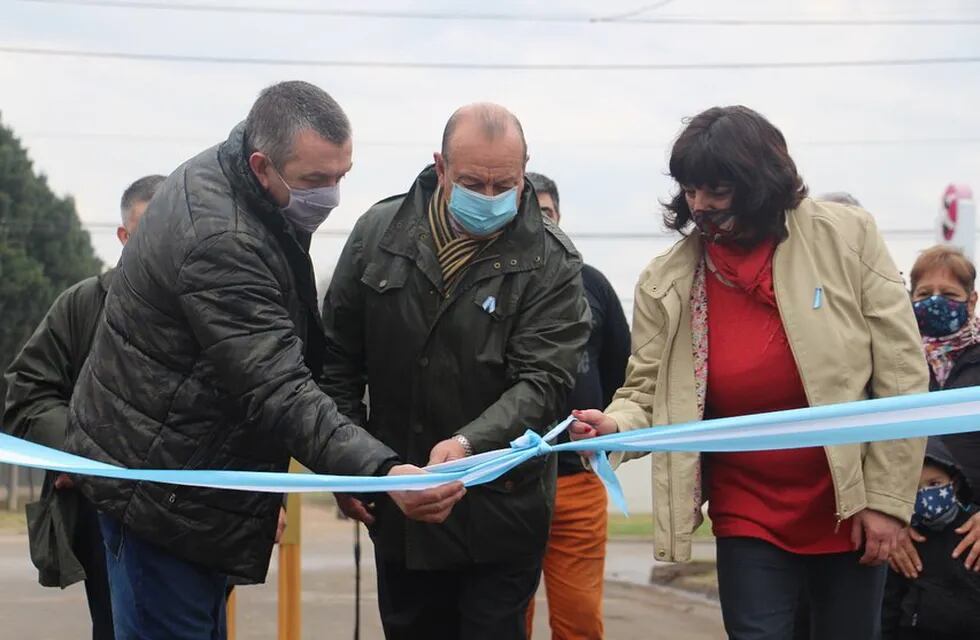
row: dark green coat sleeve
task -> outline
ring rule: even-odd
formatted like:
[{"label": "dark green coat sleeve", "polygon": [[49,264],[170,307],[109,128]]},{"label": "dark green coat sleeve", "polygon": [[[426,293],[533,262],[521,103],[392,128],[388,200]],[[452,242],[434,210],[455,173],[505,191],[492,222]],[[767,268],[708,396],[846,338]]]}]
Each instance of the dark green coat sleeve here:
[{"label": "dark green coat sleeve", "polygon": [[367,416],[364,395],[366,384],[364,329],[363,319],[364,307],[364,294],[360,284],[362,269],[364,220],[363,216],[352,232],[339,259],[323,302],[322,314],[327,346],[321,386],[336,402],[339,410],[357,424],[365,425]]},{"label": "dark green coat sleeve", "polygon": [[519,320],[507,344],[506,357],[509,378],[515,381],[500,398],[477,418],[456,432],[466,437],[476,453],[506,447],[529,428],[544,431],[558,417],[574,384],[577,368],[590,332],[591,317],[581,278],[581,261],[566,255],[561,257],[561,265],[542,277],[526,294],[519,313]]},{"label": "dark green coat sleeve", "polygon": [[6,372],[7,392],[3,411],[2,428],[6,433],[51,447],[60,448],[64,445],[68,407],[77,377],[88,353],[103,305],[104,293],[96,278],[90,278],[70,288],[58,297]]}]

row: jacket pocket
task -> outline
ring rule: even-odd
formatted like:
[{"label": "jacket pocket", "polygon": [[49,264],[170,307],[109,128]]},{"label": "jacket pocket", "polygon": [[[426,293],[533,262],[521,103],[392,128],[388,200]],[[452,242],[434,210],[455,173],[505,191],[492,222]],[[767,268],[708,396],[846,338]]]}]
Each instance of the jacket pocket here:
[{"label": "jacket pocket", "polygon": [[501,321],[513,315],[517,309],[518,303],[516,297],[512,292],[512,279],[507,277],[498,277],[487,281],[483,282],[474,287],[472,302],[478,309],[478,313],[494,320]]},{"label": "jacket pocket", "polygon": [[508,344],[511,334],[518,303],[510,295],[511,286],[505,277],[500,277],[480,283],[468,297],[459,330],[456,335],[458,353],[462,354],[471,353],[476,363],[497,368],[505,366]]},{"label": "jacket pocket", "polygon": [[378,295],[404,288],[409,271],[405,265],[392,262],[387,263],[369,263],[361,277],[361,282]]}]

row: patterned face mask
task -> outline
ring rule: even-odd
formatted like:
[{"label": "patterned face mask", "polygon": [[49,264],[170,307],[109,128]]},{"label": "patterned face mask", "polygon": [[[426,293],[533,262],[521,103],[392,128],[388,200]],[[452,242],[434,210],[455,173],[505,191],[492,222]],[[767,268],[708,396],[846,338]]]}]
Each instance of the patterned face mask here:
[{"label": "patterned face mask", "polygon": [[935,530],[940,530],[954,520],[959,510],[954,483],[918,489],[912,520],[912,525],[921,526]]},{"label": "patterned face mask", "polygon": [[736,213],[727,208],[726,210],[696,210],[691,212],[692,220],[703,237],[709,242],[723,242],[727,239],[731,239],[736,233]]},{"label": "patterned face mask", "polygon": [[914,302],[913,307],[921,335],[929,337],[941,337],[953,334],[960,330],[969,319],[967,302],[954,300],[945,296],[935,295],[928,298]]}]

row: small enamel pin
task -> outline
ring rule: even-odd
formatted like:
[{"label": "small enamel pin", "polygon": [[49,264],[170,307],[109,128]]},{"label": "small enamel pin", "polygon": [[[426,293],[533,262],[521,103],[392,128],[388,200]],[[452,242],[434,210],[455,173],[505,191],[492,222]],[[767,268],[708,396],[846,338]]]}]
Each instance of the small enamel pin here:
[{"label": "small enamel pin", "polygon": [[496,306],[496,298],[491,295],[486,298],[482,305],[483,310],[490,314],[494,313]]}]

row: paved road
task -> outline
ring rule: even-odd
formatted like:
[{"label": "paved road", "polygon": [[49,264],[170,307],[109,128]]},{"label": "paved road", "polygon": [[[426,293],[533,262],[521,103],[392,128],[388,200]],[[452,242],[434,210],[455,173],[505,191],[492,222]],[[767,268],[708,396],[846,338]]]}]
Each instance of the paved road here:
[{"label": "paved road", "polygon": [[[609,548],[605,606],[607,637],[611,640],[703,640],[723,637],[717,603],[669,590],[645,586],[653,556],[647,543],[612,543]],[[352,525],[336,521],[326,509],[307,506],[303,515],[303,620],[304,638],[311,640],[351,639],[353,626],[353,572],[351,551]],[[80,584],[63,591],[38,587],[35,572],[28,559],[26,537],[21,534],[0,535],[0,630],[3,638],[30,640],[61,640],[87,637],[87,612]],[[240,589],[238,607],[238,640],[274,640],[277,621],[276,569],[274,560],[268,584]],[[361,637],[365,640],[383,639],[376,610],[377,602],[372,562],[365,561]],[[540,593],[535,638],[550,638],[545,621],[546,605]]]}]

